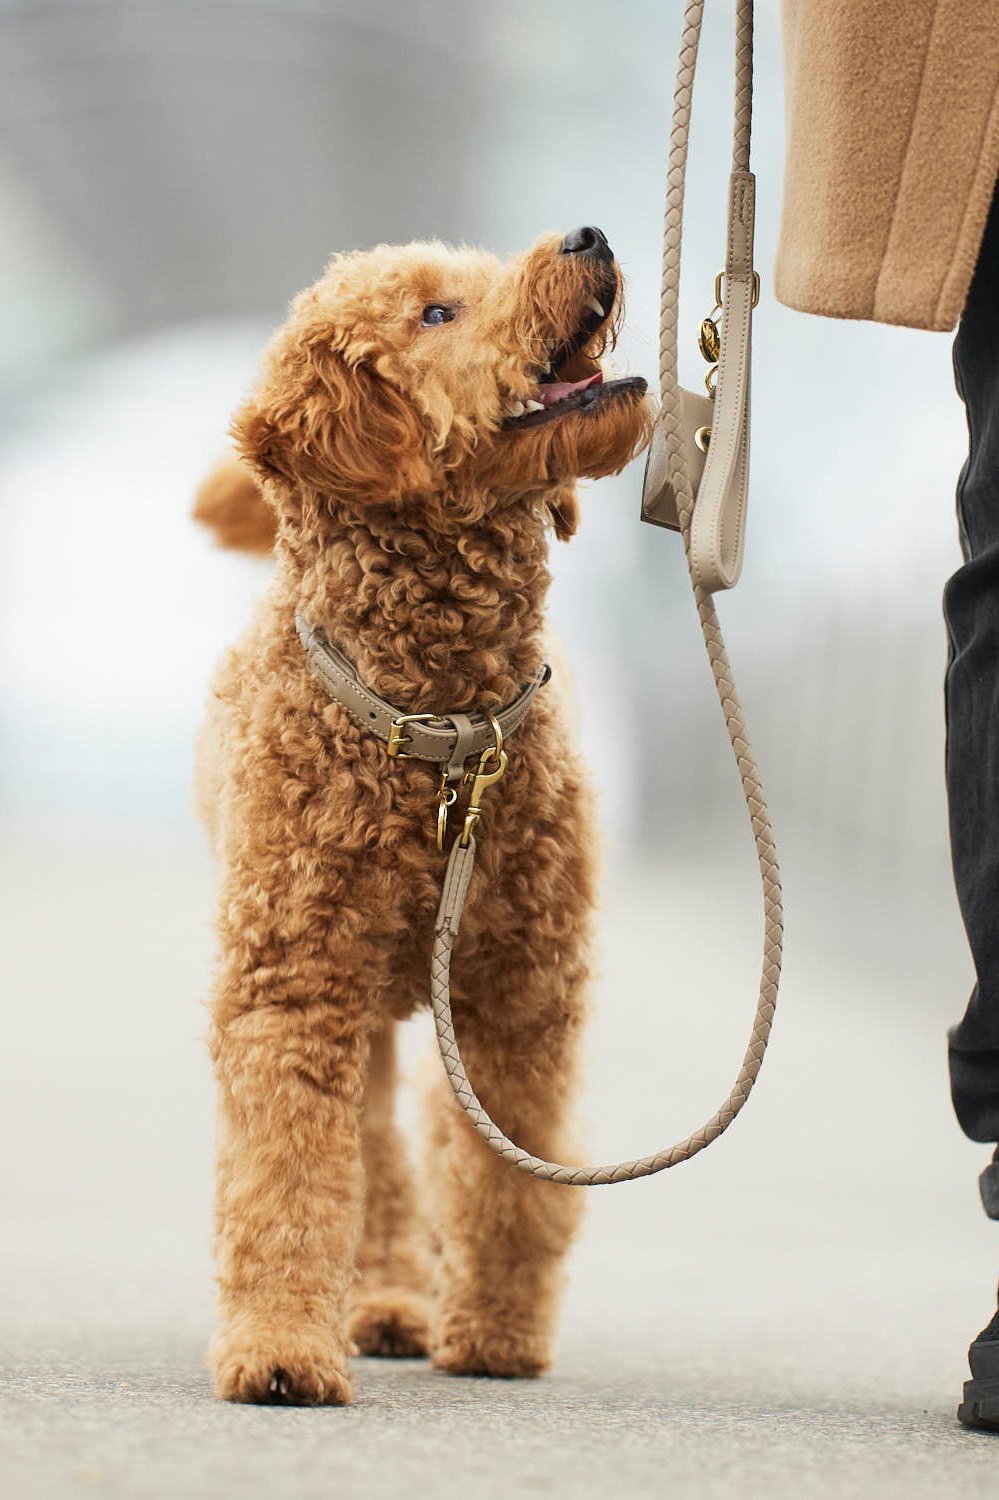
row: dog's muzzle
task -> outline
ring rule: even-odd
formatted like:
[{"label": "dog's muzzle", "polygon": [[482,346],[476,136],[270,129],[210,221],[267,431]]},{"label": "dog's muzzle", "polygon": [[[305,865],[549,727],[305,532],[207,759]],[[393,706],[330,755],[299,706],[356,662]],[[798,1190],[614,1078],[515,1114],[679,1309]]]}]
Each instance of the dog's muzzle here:
[{"label": "dog's muzzle", "polygon": [[596,226],[582,226],[569,231],[564,238],[560,247],[560,253],[587,256],[606,262],[613,262],[613,254],[604,233]]}]

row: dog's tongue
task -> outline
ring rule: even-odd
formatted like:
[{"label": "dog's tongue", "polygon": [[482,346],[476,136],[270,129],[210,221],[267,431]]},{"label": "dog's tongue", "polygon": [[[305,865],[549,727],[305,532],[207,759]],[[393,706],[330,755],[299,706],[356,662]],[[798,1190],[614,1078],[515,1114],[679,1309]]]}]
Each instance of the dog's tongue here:
[{"label": "dog's tongue", "polygon": [[584,390],[591,386],[602,383],[603,379],[603,373],[599,371],[589,377],[575,382],[563,382],[555,381],[541,384],[538,389],[538,396],[544,407],[548,407],[565,399],[571,395]]}]

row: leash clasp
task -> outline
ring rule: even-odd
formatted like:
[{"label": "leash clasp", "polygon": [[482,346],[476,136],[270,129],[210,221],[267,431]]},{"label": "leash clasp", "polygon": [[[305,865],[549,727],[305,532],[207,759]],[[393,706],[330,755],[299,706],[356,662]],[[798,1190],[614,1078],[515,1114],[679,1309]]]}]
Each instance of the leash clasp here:
[{"label": "leash clasp", "polygon": [[465,814],[464,826],[458,840],[461,847],[467,847],[474,832],[481,814],[481,797],[488,788],[501,780],[507,769],[508,757],[503,747],[503,737],[501,728],[495,715],[489,712],[488,719],[494,735],[494,744],[486,748],[481,754],[475,771],[466,773],[465,780],[471,782],[472,788]]}]

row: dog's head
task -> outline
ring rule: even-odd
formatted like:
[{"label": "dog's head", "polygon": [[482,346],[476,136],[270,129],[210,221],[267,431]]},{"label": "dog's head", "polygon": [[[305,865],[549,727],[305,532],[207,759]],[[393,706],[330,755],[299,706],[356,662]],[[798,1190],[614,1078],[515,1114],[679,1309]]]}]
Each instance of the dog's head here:
[{"label": "dog's head", "polygon": [[621,275],[604,235],[593,227],[542,239],[532,250],[504,264],[488,254],[431,243],[337,255],[320,281],[296,299],[289,320],[269,349],[262,382],[235,419],[234,430],[243,456],[269,484],[280,506],[306,490],[336,503],[461,506],[462,500],[482,508],[490,498],[545,493],[560,535],[570,535],[575,523],[572,480],[618,472],[648,439],[652,414],[643,378],[604,380],[599,361],[622,317]]}]

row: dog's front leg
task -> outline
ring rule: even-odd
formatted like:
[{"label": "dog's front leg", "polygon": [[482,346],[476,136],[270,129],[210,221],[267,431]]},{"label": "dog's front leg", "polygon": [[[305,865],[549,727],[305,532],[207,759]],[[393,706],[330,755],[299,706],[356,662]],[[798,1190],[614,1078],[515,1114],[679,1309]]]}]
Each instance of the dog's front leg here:
[{"label": "dog's front leg", "polygon": [[[216,1242],[222,1323],[210,1353],[219,1395],[232,1400],[295,1404],[343,1404],[351,1398],[343,1304],[354,1273],[363,1191],[359,1122],[371,1027],[386,964],[385,949],[359,935],[359,912],[339,913],[321,900],[261,900],[259,892],[230,889],[223,899],[223,958],[215,1004],[212,1050],[221,1093]],[[256,925],[246,928],[245,902],[256,903]]]},{"label": "dog's front leg", "polygon": [[[462,1115],[444,1079],[436,1085],[428,1173],[434,1190],[437,1225],[442,1243],[439,1304],[432,1351],[435,1366],[456,1374],[535,1376],[550,1364],[563,1280],[563,1262],[584,1204],[579,1189],[532,1180],[492,1154]],[[498,1025],[481,1009],[456,1011],[456,1025],[467,1071],[485,1107],[517,1142],[538,1155],[564,1160],[582,1001],[582,979],[550,966],[526,969],[513,949],[504,963],[479,977],[473,969],[465,978],[473,993],[494,993],[502,1006],[507,985],[517,1000]]]},{"label": "dog's front leg", "polygon": [[358,1257],[360,1276],[348,1299],[347,1326],[360,1353],[368,1355],[414,1357],[427,1353],[431,1307],[432,1270],[427,1233],[404,1138],[394,1119],[396,1078],[395,1025],[390,1021],[374,1035],[362,1116],[362,1154],[365,1172],[365,1216]]}]

